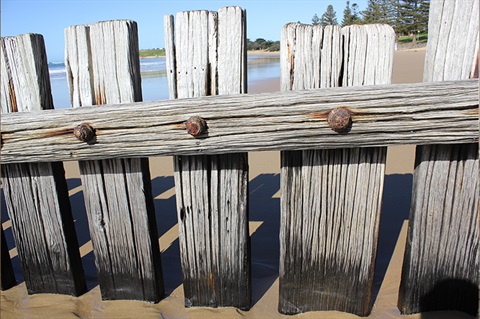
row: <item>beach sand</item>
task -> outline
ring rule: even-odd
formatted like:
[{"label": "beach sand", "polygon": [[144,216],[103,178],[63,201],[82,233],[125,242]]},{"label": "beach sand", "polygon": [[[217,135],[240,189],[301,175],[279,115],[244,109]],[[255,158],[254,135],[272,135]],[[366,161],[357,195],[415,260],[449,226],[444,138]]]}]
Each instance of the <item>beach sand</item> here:
[{"label": "beach sand", "polygon": [[[360,317],[342,312],[313,312],[292,316],[284,316],[277,313],[278,295],[278,236],[280,200],[280,160],[278,152],[258,152],[249,154],[250,175],[250,226],[252,253],[252,271],[253,293],[252,310],[240,311],[233,308],[214,309],[208,308],[184,308],[183,288],[181,284],[181,276],[173,178],[173,163],[170,157],[150,159],[150,164],[162,255],[166,294],[165,299],[158,304],[136,301],[101,301],[100,290],[96,282],[91,243],[88,239],[88,233],[78,234],[88,283],[90,291],[79,298],[61,295],[40,294],[28,296],[24,282],[7,291],[1,292],[1,318],[187,318],[297,318],[308,319],[313,318],[342,319]],[[374,303],[372,314],[367,318],[423,318],[472,318],[465,314],[457,312],[442,312],[400,316],[396,306],[405,244],[411,192],[412,175],[414,164],[414,146],[395,146],[388,149],[382,216],[374,289]],[[392,83],[413,83],[422,81],[425,48],[396,51]],[[76,223],[82,223],[86,232],[86,225],[82,191],[77,164],[69,161],[65,166]],[[249,89],[250,94],[279,91],[279,78],[255,82]],[[259,249],[267,242],[274,243],[269,247],[270,255]],[[9,252],[13,257],[16,253],[14,249]],[[8,224],[4,223],[3,227],[8,229]]]}]

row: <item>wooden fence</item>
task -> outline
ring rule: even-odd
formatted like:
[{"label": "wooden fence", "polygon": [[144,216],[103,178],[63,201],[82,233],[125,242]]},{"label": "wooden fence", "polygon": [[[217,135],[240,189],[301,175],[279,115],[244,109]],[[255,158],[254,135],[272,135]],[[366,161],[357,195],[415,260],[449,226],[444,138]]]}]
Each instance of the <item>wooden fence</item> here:
[{"label": "wooden fence", "polygon": [[[472,78],[478,53],[478,1],[459,7],[446,0],[432,2],[424,84],[390,85],[394,47],[394,31],[387,25],[352,26],[343,28],[286,24],[281,33],[281,92],[256,95],[246,94],[246,12],[238,7],[221,8],[218,12],[192,11],[164,17],[170,101],[142,102],[136,23],[127,19],[66,28],[66,66],[73,109],[53,110],[43,37],[33,34],[2,38],[1,54],[2,98],[2,185],[28,292],[80,295],[87,291],[69,202],[62,161],[78,160],[102,299],[133,299],[157,302],[165,295],[156,221],[162,213],[154,211],[147,157],[173,155],[185,306],[236,307],[247,311],[251,306],[252,283],[248,221],[248,151],[282,150],[279,297],[279,311],[287,315],[316,310],[337,310],[365,316],[370,314],[387,145],[418,144],[408,236],[398,306],[404,314],[435,310],[460,310],[475,315],[478,310],[479,264],[478,163],[478,80]],[[16,285],[2,230],[2,290]],[[463,37],[444,37],[454,33]]]}]

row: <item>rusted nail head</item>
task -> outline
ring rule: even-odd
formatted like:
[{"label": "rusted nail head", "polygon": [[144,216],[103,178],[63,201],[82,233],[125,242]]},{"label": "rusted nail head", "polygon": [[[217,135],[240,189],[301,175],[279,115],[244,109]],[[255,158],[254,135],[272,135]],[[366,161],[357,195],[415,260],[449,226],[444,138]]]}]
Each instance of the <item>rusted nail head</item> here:
[{"label": "rusted nail head", "polygon": [[343,107],[339,107],[331,110],[328,115],[327,121],[331,129],[336,132],[341,133],[345,133],[349,131],[351,127],[352,123],[351,113],[347,108]]},{"label": "rusted nail head", "polygon": [[74,128],[74,134],[77,139],[83,142],[88,142],[92,140],[95,136],[95,129],[91,128],[93,127],[87,123],[83,123]]},{"label": "rusted nail head", "polygon": [[186,129],[189,134],[193,136],[199,136],[207,132],[207,126],[206,122],[202,117],[198,116],[191,116],[185,123]]}]

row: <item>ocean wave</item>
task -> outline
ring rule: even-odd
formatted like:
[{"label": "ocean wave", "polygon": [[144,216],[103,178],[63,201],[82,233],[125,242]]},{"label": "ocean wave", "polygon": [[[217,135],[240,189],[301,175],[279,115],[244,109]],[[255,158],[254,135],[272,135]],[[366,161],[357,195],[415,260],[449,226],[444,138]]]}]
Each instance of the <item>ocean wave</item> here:
[{"label": "ocean wave", "polygon": [[166,70],[166,59],[164,58],[150,58],[146,59],[140,59],[140,69],[141,73],[161,72]]},{"label": "ocean wave", "polygon": [[154,59],[141,59],[140,62],[140,66],[147,66],[156,65],[160,66],[162,65],[166,65],[166,60],[154,61],[149,61]]},{"label": "ocean wave", "polygon": [[59,74],[66,74],[66,69],[64,68],[62,69],[49,69],[49,73],[52,75]]},{"label": "ocean wave", "polygon": [[[166,71],[166,62],[165,58],[150,58],[148,59],[140,59],[140,70],[143,74],[143,72],[151,72]],[[66,70],[64,62],[49,62],[48,65],[49,69],[49,73],[52,75],[66,74]]]},{"label": "ocean wave", "polygon": [[[268,77],[276,77],[280,76],[280,65],[279,57],[276,56],[261,55],[257,56],[248,56],[248,78],[251,80],[256,80]],[[166,58],[140,58],[140,70],[142,78],[147,79],[157,78],[161,79],[165,78],[167,74],[166,69]],[[62,62],[50,62],[48,65],[51,79],[57,81],[66,81],[67,74],[65,64]]]}]

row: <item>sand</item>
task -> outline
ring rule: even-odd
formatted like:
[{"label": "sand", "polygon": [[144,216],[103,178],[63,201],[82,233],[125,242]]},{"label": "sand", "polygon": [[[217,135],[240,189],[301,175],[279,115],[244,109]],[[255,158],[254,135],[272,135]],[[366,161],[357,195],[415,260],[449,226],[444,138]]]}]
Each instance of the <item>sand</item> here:
[{"label": "sand", "polygon": [[[278,286],[278,232],[280,200],[279,187],[280,158],[278,152],[249,153],[250,173],[250,232],[252,236],[252,267],[253,293],[252,310],[243,312],[233,308],[214,309],[206,308],[184,308],[180,266],[173,180],[173,164],[171,158],[151,158],[150,163],[153,189],[157,211],[166,293],[165,299],[157,304],[135,301],[101,301],[99,287],[96,283],[91,244],[85,234],[78,234],[90,291],[81,297],[45,294],[27,295],[24,283],[0,294],[1,318],[129,318],[310,318],[342,319],[359,317],[339,312],[311,312],[294,316],[282,316],[277,312]],[[414,160],[414,146],[397,146],[388,148],[384,196],[375,282],[375,298],[371,318],[472,318],[462,313],[454,312],[431,313],[401,317],[396,307],[399,281],[406,237]],[[395,55],[393,78],[393,83],[413,83],[422,81],[425,48],[397,51]],[[83,208],[83,197],[77,164],[70,162],[65,164],[74,214],[78,222],[85,219]],[[256,82],[250,87],[249,94],[279,91],[279,78]],[[269,256],[258,249],[267,240],[274,238],[275,243]],[[10,250],[12,257],[16,254],[15,250]],[[3,228],[9,228],[8,224],[4,223]]]}]

